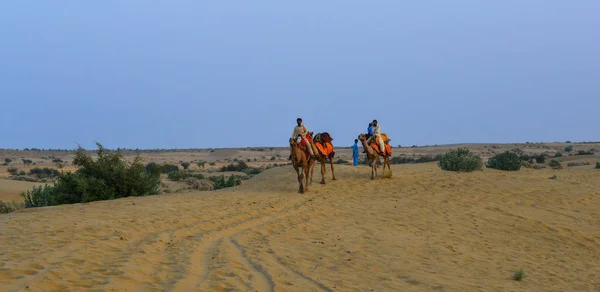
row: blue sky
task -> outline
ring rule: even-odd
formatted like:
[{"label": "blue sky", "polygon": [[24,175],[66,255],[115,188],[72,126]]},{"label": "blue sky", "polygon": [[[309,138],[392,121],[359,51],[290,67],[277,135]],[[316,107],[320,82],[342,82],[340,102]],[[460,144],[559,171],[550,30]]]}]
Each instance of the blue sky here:
[{"label": "blue sky", "polygon": [[128,1],[47,1],[43,2],[5,1],[0,4],[0,148],[74,148],[79,144],[93,149],[95,140],[110,148],[195,148],[261,146],[286,146],[298,116],[302,117],[309,130],[331,132],[335,145],[350,145],[372,119],[378,119],[384,132],[391,137],[393,145],[416,145],[473,142],[577,141],[599,140],[600,74],[599,0],[559,1],[213,1]]}]

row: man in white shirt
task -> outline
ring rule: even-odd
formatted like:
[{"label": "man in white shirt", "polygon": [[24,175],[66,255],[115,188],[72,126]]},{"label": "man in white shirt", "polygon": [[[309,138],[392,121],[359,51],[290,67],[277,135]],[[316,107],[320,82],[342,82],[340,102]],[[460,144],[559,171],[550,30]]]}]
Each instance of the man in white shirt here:
[{"label": "man in white shirt", "polygon": [[378,120],[373,120],[373,134],[367,141],[367,145],[371,145],[370,144],[372,141],[372,139],[377,139],[377,141],[379,145],[381,153],[385,154],[385,147],[383,139],[381,136],[381,128],[377,121]]},{"label": "man in white shirt", "polygon": [[306,137],[308,133],[307,129],[302,123],[302,119],[298,117],[297,121],[297,125],[294,129],[291,138],[295,140],[299,137],[305,142],[311,156],[314,156],[312,146]]}]

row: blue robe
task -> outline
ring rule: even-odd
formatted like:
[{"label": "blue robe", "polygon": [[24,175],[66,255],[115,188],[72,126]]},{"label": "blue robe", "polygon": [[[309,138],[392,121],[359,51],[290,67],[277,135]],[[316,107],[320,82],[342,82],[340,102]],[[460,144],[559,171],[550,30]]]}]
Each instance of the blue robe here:
[{"label": "blue robe", "polygon": [[358,165],[359,152],[358,147],[356,142],[352,147],[353,151],[353,165],[356,166]]}]

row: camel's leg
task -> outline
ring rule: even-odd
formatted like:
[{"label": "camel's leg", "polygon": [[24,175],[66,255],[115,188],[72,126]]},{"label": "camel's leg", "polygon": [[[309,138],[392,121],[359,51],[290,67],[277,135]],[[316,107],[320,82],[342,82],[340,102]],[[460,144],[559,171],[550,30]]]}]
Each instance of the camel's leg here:
[{"label": "camel's leg", "polygon": [[332,180],[336,180],[335,174],[334,171],[334,163],[332,158],[330,159],[330,163],[332,174]]},{"label": "camel's leg", "polygon": [[322,158],[321,161],[321,171],[322,179],[320,183],[322,184],[326,184],[325,178],[326,166],[325,164],[326,162],[324,158]]},{"label": "camel's leg", "polygon": [[309,176],[310,168],[308,164],[304,169],[303,168],[306,178],[306,184],[305,191],[308,192]]},{"label": "camel's leg", "polygon": [[371,176],[372,181],[375,177],[374,174],[376,173],[375,162],[375,160],[373,160],[369,163],[371,163],[371,170],[372,168]]},{"label": "camel's leg", "polygon": [[299,167],[295,166],[294,167],[297,173],[297,176],[299,184],[299,188],[298,193],[301,193],[301,195],[304,191],[303,185],[302,184],[303,174],[300,172]]},{"label": "camel's leg", "polygon": [[310,173],[310,182],[312,185],[313,180],[314,170],[315,163],[314,159],[311,159],[309,163]]}]

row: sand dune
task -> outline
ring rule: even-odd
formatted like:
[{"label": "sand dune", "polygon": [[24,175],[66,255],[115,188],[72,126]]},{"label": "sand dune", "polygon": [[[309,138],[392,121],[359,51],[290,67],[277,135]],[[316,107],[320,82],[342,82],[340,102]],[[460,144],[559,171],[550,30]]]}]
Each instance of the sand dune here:
[{"label": "sand dune", "polygon": [[[588,169],[528,170],[512,173],[489,170],[467,174],[445,173],[433,164],[393,166],[394,178],[370,181],[368,167],[337,166],[339,180],[324,186],[314,183],[307,194],[298,195],[295,173],[291,167],[271,169],[236,188],[219,191],[164,195],[25,210],[0,216],[0,291],[297,291],[600,291],[600,172]],[[522,267],[530,277],[521,282],[510,280],[512,272]],[[557,173],[557,181],[547,178]]]}]

